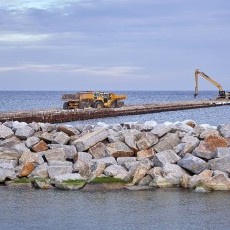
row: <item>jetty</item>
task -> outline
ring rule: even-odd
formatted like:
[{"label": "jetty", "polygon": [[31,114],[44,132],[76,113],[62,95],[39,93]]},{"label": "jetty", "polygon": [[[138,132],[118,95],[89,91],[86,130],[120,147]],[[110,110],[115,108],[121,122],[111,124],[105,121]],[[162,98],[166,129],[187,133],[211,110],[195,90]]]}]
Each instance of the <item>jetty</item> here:
[{"label": "jetty", "polygon": [[182,110],[204,108],[222,106],[226,106],[230,105],[230,100],[204,100],[200,101],[194,100],[196,101],[181,101],[166,103],[160,103],[137,105],[127,105],[121,108],[106,108],[94,109],[96,108],[76,109],[67,110],[59,109],[53,109],[31,110],[20,111],[4,112],[0,112],[0,122],[10,121],[31,122],[38,122],[59,123],[99,118],[111,117],[122,116],[143,114]]}]

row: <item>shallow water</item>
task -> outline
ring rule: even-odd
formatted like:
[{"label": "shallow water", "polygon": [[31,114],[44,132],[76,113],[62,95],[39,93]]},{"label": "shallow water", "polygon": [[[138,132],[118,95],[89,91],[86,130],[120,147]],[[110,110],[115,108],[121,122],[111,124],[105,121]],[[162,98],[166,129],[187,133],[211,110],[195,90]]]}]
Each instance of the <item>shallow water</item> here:
[{"label": "shallow water", "polygon": [[213,229],[218,230],[229,229],[230,225],[230,216],[229,212],[230,200],[230,193],[226,192],[200,193],[178,189],[162,189],[143,191],[131,191],[123,190],[119,191],[101,192],[66,191],[54,190],[27,190],[2,187],[0,189],[0,201],[1,205],[0,212],[0,217],[1,229],[93,229],[98,230],[102,229],[113,230],[127,229],[131,230],[142,229],[174,229],[178,230],[191,229]]}]

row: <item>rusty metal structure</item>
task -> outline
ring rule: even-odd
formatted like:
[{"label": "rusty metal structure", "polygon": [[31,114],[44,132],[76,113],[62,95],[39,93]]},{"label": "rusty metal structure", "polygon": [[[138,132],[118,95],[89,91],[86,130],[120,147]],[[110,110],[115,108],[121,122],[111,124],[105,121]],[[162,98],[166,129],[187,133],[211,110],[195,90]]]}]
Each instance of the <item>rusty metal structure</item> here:
[{"label": "rusty metal structure", "polygon": [[80,109],[66,110],[58,109],[36,110],[27,111],[5,112],[0,112],[0,122],[11,121],[23,121],[28,123],[33,122],[41,122],[58,123],[75,121],[80,120],[85,120],[99,118],[112,117],[119,116],[134,115],[150,113],[156,113],[170,111],[183,110],[212,107],[219,106],[225,106],[230,105],[230,101],[228,100],[223,101],[213,100],[208,100],[204,101],[187,101],[183,102],[163,103],[155,104],[133,105],[125,106],[121,108],[108,108],[92,109],[94,108]]}]

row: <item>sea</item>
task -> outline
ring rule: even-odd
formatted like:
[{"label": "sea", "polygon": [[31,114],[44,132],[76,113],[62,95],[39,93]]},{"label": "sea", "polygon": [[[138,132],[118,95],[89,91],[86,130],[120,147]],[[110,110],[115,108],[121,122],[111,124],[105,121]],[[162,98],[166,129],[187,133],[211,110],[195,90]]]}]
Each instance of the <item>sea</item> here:
[{"label": "sea", "polygon": [[[82,191],[42,190],[15,188],[9,188],[4,186],[0,186],[0,230],[11,229],[29,229],[82,230],[138,230],[152,229],[157,230],[183,230],[187,229],[194,230],[226,230],[230,229],[230,193],[222,191],[206,193],[199,193],[178,188],[162,189],[155,189],[139,191],[129,191],[125,190],[115,191]],[[192,120],[199,124],[209,124],[214,126],[230,123],[230,106],[217,107],[167,112],[133,116],[122,116],[113,118],[95,119],[84,121],[78,121],[67,123],[72,125],[85,124],[95,124],[102,122],[109,124],[115,124],[127,122],[136,122],[143,123],[146,121],[155,121],[158,123]],[[62,94],[75,92],[50,91],[0,91],[0,112],[9,111],[54,108],[62,108],[63,103],[61,99]],[[141,104],[180,101],[190,101],[203,99],[208,100],[216,97],[216,92],[210,91],[201,91],[197,99],[193,99],[193,91],[127,91],[115,93],[127,94],[126,104]]]}]

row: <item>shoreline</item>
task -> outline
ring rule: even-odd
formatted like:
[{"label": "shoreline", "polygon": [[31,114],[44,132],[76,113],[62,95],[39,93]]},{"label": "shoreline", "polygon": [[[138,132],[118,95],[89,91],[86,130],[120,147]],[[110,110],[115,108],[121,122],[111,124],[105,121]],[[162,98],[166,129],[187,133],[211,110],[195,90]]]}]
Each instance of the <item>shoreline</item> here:
[{"label": "shoreline", "polygon": [[154,121],[148,121],[142,124],[134,122],[110,125],[100,122],[96,125],[79,125],[75,126],[34,122],[30,123],[11,121],[0,123],[0,185],[10,187],[19,187],[45,189],[51,189],[55,188],[69,190],[76,190],[80,189],[84,191],[99,190],[114,190],[121,189],[136,190],[177,187],[203,192],[218,190],[230,190],[230,125],[211,126],[207,124],[203,125],[197,124],[190,119],[182,122],[158,124]]}]

